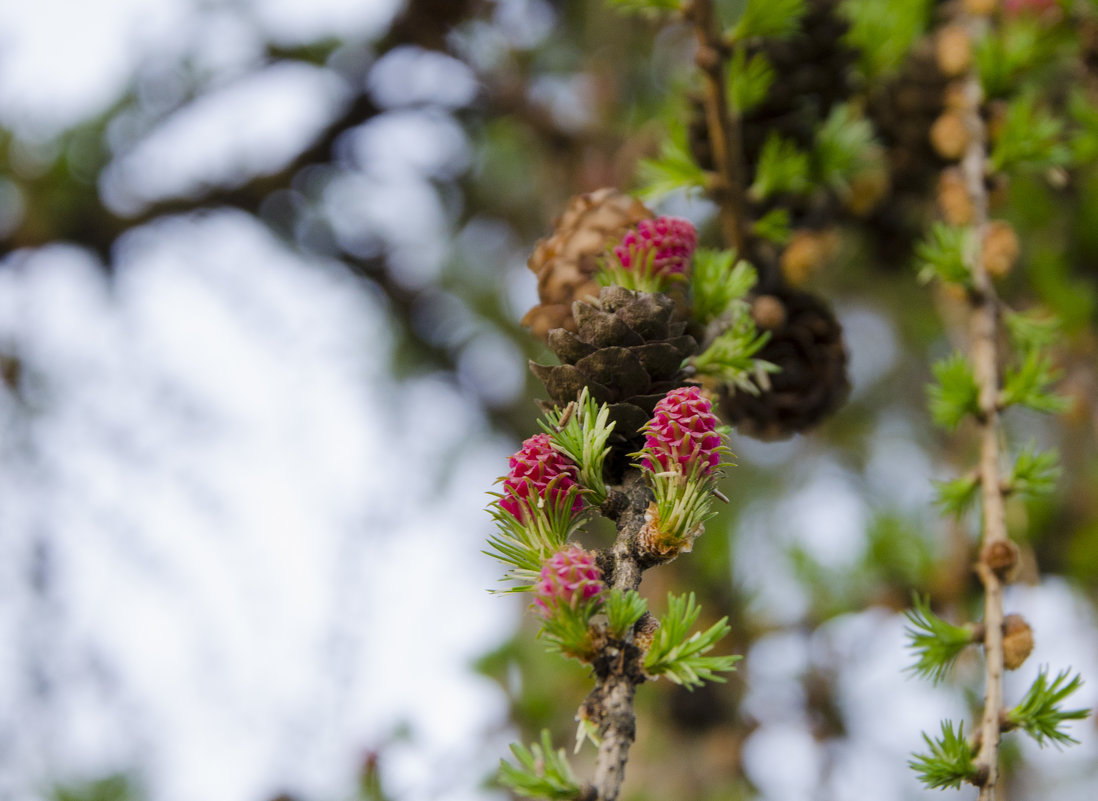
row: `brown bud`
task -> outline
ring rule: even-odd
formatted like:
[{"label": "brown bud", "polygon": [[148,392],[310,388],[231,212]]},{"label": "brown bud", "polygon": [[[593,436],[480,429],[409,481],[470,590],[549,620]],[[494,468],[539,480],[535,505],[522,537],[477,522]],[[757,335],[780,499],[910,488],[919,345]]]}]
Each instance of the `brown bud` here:
[{"label": "brown bud", "polygon": [[947,111],[936,119],[930,130],[930,141],[936,152],[942,157],[949,160],[957,160],[962,157],[969,143],[969,134],[962,116],[958,111]]},{"label": "brown bud", "polygon": [[1003,642],[1004,666],[1009,670],[1015,670],[1023,664],[1034,648],[1034,640],[1032,630],[1028,624],[1020,615],[1010,614],[1005,617],[1003,625]]},{"label": "brown bud", "polygon": [[634,630],[634,645],[643,652],[647,652],[651,645],[660,626],[659,620],[650,614],[645,614],[637,624]]},{"label": "brown bud", "polygon": [[968,13],[979,16],[987,16],[993,13],[998,4],[998,0],[964,0],[964,8]]},{"label": "brown bud", "polygon": [[878,206],[888,193],[890,189],[890,176],[888,170],[882,166],[863,170],[854,175],[850,182],[849,192],[844,201],[846,208],[856,216],[861,217],[867,216]]},{"label": "brown bud", "polygon": [[937,199],[938,205],[945,220],[952,225],[960,226],[969,224],[973,220],[974,208],[964,178],[960,169],[956,167],[949,167],[942,172],[939,179],[937,189]]},{"label": "brown bud", "polygon": [[839,242],[838,234],[832,230],[799,229],[793,235],[781,258],[781,269],[788,282],[795,286],[801,285],[814,273],[823,267],[834,255],[838,248]]},{"label": "brown bud", "polygon": [[989,222],[985,231],[982,254],[983,266],[993,278],[1001,278],[1008,274],[1020,256],[1020,240],[1011,225],[1004,221],[997,220]]},{"label": "brown bud", "polygon": [[964,81],[957,80],[950,83],[945,87],[943,95],[943,108],[947,110],[962,110],[968,106],[968,91]]},{"label": "brown bud", "polygon": [[1017,545],[1008,539],[997,539],[984,546],[981,553],[981,559],[1002,581],[1011,582],[1019,569],[1020,554]]},{"label": "brown bud", "polygon": [[939,31],[936,41],[936,60],[940,70],[946,77],[957,77],[968,71],[972,63],[972,49],[970,37],[966,29],[958,24],[952,24],[944,27]]},{"label": "brown bud", "polygon": [[787,316],[785,307],[780,299],[772,295],[762,295],[755,298],[752,307],[752,315],[758,327],[767,330],[777,329],[784,325]]}]

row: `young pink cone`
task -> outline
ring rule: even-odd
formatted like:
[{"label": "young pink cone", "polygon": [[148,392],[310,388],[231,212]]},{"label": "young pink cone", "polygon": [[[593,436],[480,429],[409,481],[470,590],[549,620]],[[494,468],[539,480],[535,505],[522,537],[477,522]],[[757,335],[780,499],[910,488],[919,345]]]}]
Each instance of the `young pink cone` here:
[{"label": "young pink cone", "polygon": [[688,476],[696,469],[698,478],[708,475],[720,464],[722,439],[717,430],[718,418],[713,414],[710,401],[703,396],[698,387],[690,386],[672,390],[656,405],[653,417],[645,427],[646,436],[644,466],[654,472],[678,471]]},{"label": "young pink cone", "polygon": [[[500,506],[509,512],[519,521],[523,521],[522,507],[524,503],[535,503],[541,499],[553,506],[577,484],[578,468],[573,462],[552,447],[549,435],[542,433],[533,436],[524,441],[522,448],[509,458],[510,473],[505,477],[503,496],[499,501]],[[577,494],[572,505],[572,512],[578,511],[583,505],[583,499]],[[536,497],[529,498],[532,490],[536,493]]]},{"label": "young pink cone", "polygon": [[576,608],[582,604],[596,599],[605,589],[601,571],[597,566],[594,553],[572,545],[556,553],[543,564],[538,582],[534,585],[535,597],[534,606],[543,617],[551,616],[553,608],[561,605]]},{"label": "young pink cone", "polygon": [[646,261],[652,253],[651,274],[664,276],[679,275],[686,272],[693,253],[697,246],[697,235],[694,226],[686,219],[664,216],[639,221],[635,228],[626,233],[619,244],[614,247],[614,254],[624,269],[644,269]]}]

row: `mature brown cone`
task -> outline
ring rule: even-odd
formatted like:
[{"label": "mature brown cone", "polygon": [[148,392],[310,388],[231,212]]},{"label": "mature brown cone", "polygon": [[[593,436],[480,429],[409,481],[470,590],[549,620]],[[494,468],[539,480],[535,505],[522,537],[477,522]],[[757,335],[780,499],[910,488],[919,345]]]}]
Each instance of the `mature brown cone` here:
[{"label": "mature brown cone", "polygon": [[811,293],[785,287],[755,299],[753,310],[759,327],[770,331],[771,337],[757,357],[776,364],[781,371],[770,376],[771,387],[756,396],[731,387],[722,387],[720,394],[720,413],[739,433],[765,440],[782,439],[815,426],[841,406],[850,390],[846,369],[847,357],[843,343],[841,326],[822,300]]},{"label": "mature brown cone", "polygon": [[672,320],[676,305],[668,295],[631,291],[614,285],[603,289],[594,302],[577,301],[573,307],[578,330],[574,333],[561,327],[549,331],[548,344],[561,361],[561,365],[543,365],[531,362],[531,370],[544,383],[552,401],[561,407],[576,399],[585,385],[596,402],[609,404],[610,418],[616,423],[614,434],[617,442],[637,440],[639,430],[651,417],[656,403],[669,391],[686,383],[681,369],[682,361],[697,350],[697,341],[684,333],[685,322]]},{"label": "mature brown cone", "polygon": [[573,301],[597,296],[600,288],[593,277],[599,268],[599,260],[613,244],[641,220],[654,217],[653,213],[635,198],[612,188],[603,188],[593,192],[573,196],[563,214],[555,221],[553,234],[538,241],[527,265],[538,277],[538,292],[540,303],[529,310],[522,321],[539,338],[545,341],[551,329],[560,328],[576,331],[576,323],[572,314]]}]

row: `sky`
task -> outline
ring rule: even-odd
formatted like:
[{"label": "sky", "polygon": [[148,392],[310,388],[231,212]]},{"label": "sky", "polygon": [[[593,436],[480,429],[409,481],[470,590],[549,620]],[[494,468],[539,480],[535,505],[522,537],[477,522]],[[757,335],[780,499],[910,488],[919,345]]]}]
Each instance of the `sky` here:
[{"label": "sky", "polygon": [[[253,217],[218,211],[154,222],[117,243],[110,286],[92,255],[69,245],[11,254],[0,264],[0,343],[18,349],[31,375],[26,403],[0,398],[0,644],[0,781],[0,801],[40,798],[47,783],[135,769],[153,801],[258,801],[286,790],[325,800],[346,797],[365,753],[384,749],[386,789],[399,801],[490,801],[503,795],[482,785],[512,738],[503,693],[468,669],[472,659],[509,638],[523,609],[517,599],[489,595],[499,571],[480,551],[490,530],[486,494],[517,444],[491,432],[474,395],[503,404],[523,389],[518,350],[460,309],[437,324],[441,335],[466,339],[457,383],[429,374],[397,383],[389,374],[392,344],[384,299],[334,264],[291,254]],[[210,78],[207,95],[139,137],[116,129],[117,153],[99,188],[119,213],[276,166],[294,153],[340,104],[347,89],[319,68],[252,70],[266,38],[292,44],[333,33],[375,36],[392,15],[396,0],[262,0],[198,3],[191,0],[0,0],[0,118],[24,139],[24,168],[55,132],[113,103],[137,75],[152,114],[175,103],[172,65],[187,58]],[[902,618],[874,610],[835,619],[819,630],[764,636],[745,657],[753,678],[745,704],[761,723],[745,750],[746,770],[766,799],[839,798],[928,798],[900,766],[941,717],[963,715],[960,693],[907,680]],[[451,241],[447,213],[429,181],[469,164],[469,144],[449,112],[471,99],[476,79],[452,58],[397,51],[372,72],[375,96],[390,110],[344,143],[360,170],[331,184],[324,198],[338,233],[350,238],[369,228],[384,237],[406,286],[430,286],[451,248],[477,250],[519,315],[534,298],[533,282],[506,237],[483,222],[475,235]],[[795,540],[833,568],[857,559],[867,510],[857,478],[799,441],[783,445],[736,444],[741,468],[790,464],[791,490],[783,508],[749,507],[738,535],[741,551],[728,573],[753,589],[763,614],[788,623],[806,608],[779,550]],[[1056,582],[1011,590],[1042,638],[1016,689],[1044,662],[1098,676],[1098,645],[1091,611],[1069,588]],[[906,505],[926,504],[931,465],[902,422],[884,421],[872,461],[879,491]],[[827,751],[815,744],[798,702],[801,671],[838,660],[845,665],[840,693],[853,711],[849,739]],[[882,380],[898,356],[891,326],[870,307],[839,308],[849,339],[856,393]],[[1088,726],[1083,747],[1041,755],[1039,777],[1062,798],[1091,799],[1098,746]],[[528,47],[552,30],[545,2],[501,2],[490,41]],[[408,99],[435,103],[430,113],[401,107]]]}]

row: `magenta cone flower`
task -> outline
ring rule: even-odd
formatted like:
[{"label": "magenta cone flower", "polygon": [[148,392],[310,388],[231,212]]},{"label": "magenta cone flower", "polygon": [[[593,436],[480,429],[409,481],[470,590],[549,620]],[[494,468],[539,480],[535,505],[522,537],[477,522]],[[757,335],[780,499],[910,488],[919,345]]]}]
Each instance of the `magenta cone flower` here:
[{"label": "magenta cone flower", "polygon": [[[504,479],[504,494],[498,503],[518,520],[523,520],[521,508],[523,500],[528,499],[532,488],[537,497],[530,500],[536,503],[537,499],[544,499],[551,505],[556,503],[559,497],[567,493],[577,483],[578,469],[569,459],[551,447],[549,434],[537,434],[525,440],[521,449],[509,458],[510,473]],[[583,506],[583,499],[577,494],[572,506],[572,511],[576,511]]]},{"label": "magenta cone flower", "polygon": [[702,396],[698,387],[690,386],[672,390],[656,405],[653,417],[645,427],[646,437],[644,466],[655,473],[679,469],[685,475],[689,475],[696,464],[699,476],[707,475],[720,464],[722,439],[717,431],[718,419],[712,412],[709,400]]},{"label": "magenta cone flower", "polygon": [[665,216],[639,221],[635,228],[626,233],[619,244],[613,250],[623,269],[643,269],[648,253],[653,253],[651,271],[653,275],[670,275],[685,273],[691,257],[697,245],[697,235],[694,226],[685,219]]},{"label": "magenta cone flower", "polygon": [[543,564],[539,581],[533,586],[536,596],[534,604],[541,615],[548,617],[555,605],[565,605],[574,608],[597,597],[605,589],[601,571],[596,564],[595,554],[574,545],[557,552]]}]

